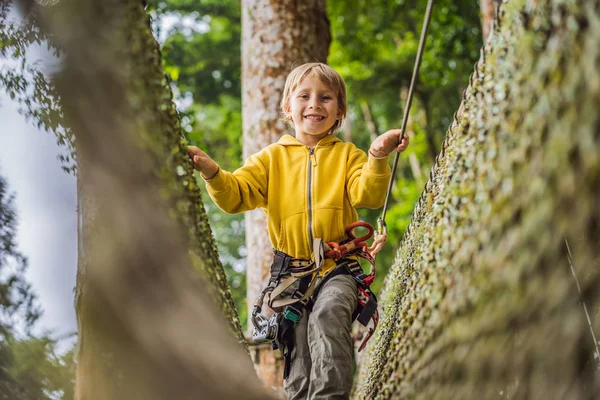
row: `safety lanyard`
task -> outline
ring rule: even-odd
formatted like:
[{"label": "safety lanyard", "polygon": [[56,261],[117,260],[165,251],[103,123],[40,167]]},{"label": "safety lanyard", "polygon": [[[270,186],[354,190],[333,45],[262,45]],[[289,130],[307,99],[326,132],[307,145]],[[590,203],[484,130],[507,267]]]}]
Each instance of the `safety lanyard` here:
[{"label": "safety lanyard", "polygon": [[[426,11],[414,67],[404,112],[401,128],[401,134],[399,143],[401,143],[405,134],[406,127],[412,102],[413,94],[421,63],[428,30],[430,22],[433,5],[434,0],[428,0]],[[377,219],[378,227],[378,231],[380,234],[388,232],[385,220],[389,200],[400,154],[396,152],[392,168],[391,174],[384,205],[381,216]]]}]

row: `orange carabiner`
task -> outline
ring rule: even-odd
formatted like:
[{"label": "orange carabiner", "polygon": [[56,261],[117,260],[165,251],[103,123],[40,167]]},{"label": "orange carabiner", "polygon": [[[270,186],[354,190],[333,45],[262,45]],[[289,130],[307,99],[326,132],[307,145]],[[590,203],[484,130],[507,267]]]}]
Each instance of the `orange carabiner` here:
[{"label": "orange carabiner", "polygon": [[[346,233],[351,240],[357,244],[361,242],[364,242],[369,239],[374,235],[374,229],[372,225],[366,222],[362,221],[358,221],[349,225],[346,229]],[[360,227],[366,228],[369,231],[364,235],[357,238],[355,234],[354,235],[353,230]]]},{"label": "orange carabiner", "polygon": [[[366,240],[372,237],[374,233],[374,228],[369,223],[361,221],[357,221],[348,226],[345,231],[350,240],[346,244],[342,245],[335,242],[327,242],[327,244],[331,249],[324,254],[328,258],[333,258],[338,260],[351,251],[357,249],[361,249],[365,246],[367,246]],[[360,227],[365,228],[369,231],[365,235],[358,237],[353,233],[353,230]]]}]

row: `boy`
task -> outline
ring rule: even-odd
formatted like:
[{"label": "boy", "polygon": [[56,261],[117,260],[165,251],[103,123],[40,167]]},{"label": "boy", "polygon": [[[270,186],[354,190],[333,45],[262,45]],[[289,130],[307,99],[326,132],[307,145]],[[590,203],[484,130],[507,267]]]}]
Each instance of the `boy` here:
[{"label": "boy", "polygon": [[[285,134],[280,140],[248,158],[244,166],[232,173],[221,170],[218,165],[197,147],[188,146],[188,153],[192,159],[194,167],[206,181],[209,195],[222,210],[229,213],[237,213],[261,207],[267,212],[269,237],[276,252],[300,260],[309,260],[313,258],[312,250],[313,238],[322,238],[324,242],[339,242],[346,238],[345,227],[358,220],[356,207],[378,208],[383,205],[390,175],[387,157],[393,150],[404,151],[408,144],[408,136],[399,144],[400,130],[390,130],[374,140],[367,155],[351,143],[344,143],[332,134],[341,126],[347,110],[345,83],[338,73],[325,64],[309,63],[295,68],[287,77],[281,103],[283,119],[295,128],[295,137]],[[291,353],[291,367],[285,381],[285,389],[290,399],[347,399],[351,388],[353,347],[350,333],[353,313],[357,304],[357,284],[352,276],[347,274],[332,274],[333,278],[324,280],[319,289],[311,310],[306,310],[293,328],[294,347]],[[333,259],[326,259],[320,273],[325,274],[337,267]],[[380,250],[381,242],[367,249],[373,254]]]}]

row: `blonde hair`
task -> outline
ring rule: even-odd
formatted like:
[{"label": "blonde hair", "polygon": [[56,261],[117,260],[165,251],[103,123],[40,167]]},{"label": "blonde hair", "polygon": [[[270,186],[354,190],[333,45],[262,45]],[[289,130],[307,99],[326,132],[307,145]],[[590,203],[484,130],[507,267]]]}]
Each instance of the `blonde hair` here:
[{"label": "blonde hair", "polygon": [[339,118],[330,129],[328,133],[333,133],[340,128],[347,113],[347,103],[346,86],[342,77],[333,69],[327,65],[322,63],[307,63],[297,67],[291,71],[286,80],[280,106],[282,113],[282,120],[291,125],[293,125],[292,119],[286,111],[290,104],[290,99],[293,92],[305,78],[312,75],[318,78],[321,82],[337,92],[337,96],[339,112]]}]

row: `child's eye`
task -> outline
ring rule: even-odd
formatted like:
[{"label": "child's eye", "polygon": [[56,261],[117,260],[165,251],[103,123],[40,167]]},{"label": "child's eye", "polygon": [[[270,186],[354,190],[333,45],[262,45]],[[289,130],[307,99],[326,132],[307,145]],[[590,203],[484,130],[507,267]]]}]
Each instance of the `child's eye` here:
[{"label": "child's eye", "polygon": [[328,95],[324,95],[323,98],[323,100],[331,100],[332,98],[332,97]]},{"label": "child's eye", "polygon": [[303,99],[308,99],[309,97],[309,95],[307,94],[300,94],[299,97]]}]

